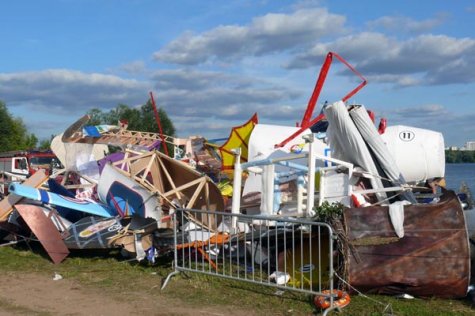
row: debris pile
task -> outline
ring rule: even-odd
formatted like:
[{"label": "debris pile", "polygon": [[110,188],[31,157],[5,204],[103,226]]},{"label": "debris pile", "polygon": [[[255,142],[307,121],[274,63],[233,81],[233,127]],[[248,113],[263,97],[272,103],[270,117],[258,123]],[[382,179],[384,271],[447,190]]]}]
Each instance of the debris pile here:
[{"label": "debris pile", "polygon": [[[466,223],[461,205],[453,192],[443,192],[420,184],[444,176],[443,138],[439,133],[405,126],[387,126],[384,118],[376,128],[373,114],[360,105],[348,105],[344,102],[361,88],[365,81],[338,102],[326,104],[318,116],[312,120],[313,111],[326,76],[320,76],[301,124],[297,127],[260,124],[256,113],[243,125],[233,128],[223,144],[210,143],[202,135],[181,139],[159,134],[126,130],[126,124],[93,126],[88,124],[89,116],[82,117],[52,141],[49,163],[30,168],[33,152],[13,153],[3,156],[2,189],[5,197],[0,203],[0,230],[4,240],[37,238],[55,264],[65,259],[71,249],[120,249],[124,256],[154,263],[159,256],[193,252],[218,271],[220,258],[241,258],[268,270],[268,279],[279,285],[313,283],[312,278],[304,280],[304,270],[299,270],[300,280],[286,268],[287,259],[302,258],[301,266],[320,272],[331,270],[332,261],[347,282],[360,291],[423,296],[464,297],[470,281],[470,252],[468,238],[474,223]],[[313,219],[328,221],[338,237],[335,241],[327,235],[308,235],[289,248],[284,243],[298,231],[305,231],[305,225],[278,226],[277,219]],[[332,288],[316,299],[325,308],[334,303],[327,297],[335,292],[349,304],[347,294]],[[322,206],[339,204],[342,208],[338,214],[321,214]],[[422,154],[410,159],[405,154],[416,148]],[[174,148],[171,156],[161,151],[168,143]],[[245,215],[248,222],[238,221],[230,215]],[[340,57],[332,53],[321,70],[327,70],[333,56]],[[303,250],[304,245],[319,252],[319,256]],[[341,258],[333,258],[332,246],[339,250]],[[109,145],[121,150],[109,154]],[[327,245],[315,248],[311,242]],[[304,257],[314,261],[306,265]]]}]

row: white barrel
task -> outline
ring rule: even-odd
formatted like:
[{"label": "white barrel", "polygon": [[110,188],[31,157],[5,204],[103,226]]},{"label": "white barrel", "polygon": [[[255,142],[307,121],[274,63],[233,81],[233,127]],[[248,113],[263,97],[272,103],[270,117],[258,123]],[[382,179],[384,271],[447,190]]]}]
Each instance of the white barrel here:
[{"label": "white barrel", "polygon": [[435,131],[400,125],[388,127],[382,137],[406,181],[415,183],[424,181],[431,178],[440,177],[444,177],[445,173],[445,154],[444,139],[441,133]]}]

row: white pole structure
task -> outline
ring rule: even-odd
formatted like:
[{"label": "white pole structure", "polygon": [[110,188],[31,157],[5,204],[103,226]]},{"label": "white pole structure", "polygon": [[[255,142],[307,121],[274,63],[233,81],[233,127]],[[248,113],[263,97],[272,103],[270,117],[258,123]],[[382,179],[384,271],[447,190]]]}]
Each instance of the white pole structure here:
[{"label": "white pole structure", "polygon": [[315,164],[315,154],[313,146],[314,138],[314,134],[303,135],[303,139],[309,144],[308,155],[308,175],[307,192],[306,215],[308,217],[315,215],[315,211],[313,209],[314,205],[315,189],[315,169],[316,171]]},{"label": "white pole structure", "polygon": [[264,172],[262,178],[262,185],[260,213],[262,215],[267,215],[265,216],[273,215],[274,197],[274,175],[275,165],[271,163],[263,167]]},{"label": "white pole structure", "polygon": [[[232,214],[240,214],[241,185],[242,179],[242,170],[240,161],[241,151],[240,147],[235,149],[231,150],[233,153],[235,158],[234,169],[233,187],[232,204]],[[232,216],[232,228],[235,233],[237,230],[237,216]]]},{"label": "white pole structure", "polygon": [[302,217],[304,213],[303,200],[304,202],[304,177],[302,176],[298,176],[297,181],[297,212],[299,217]]},{"label": "white pole structure", "polygon": [[325,198],[325,193],[326,195],[325,188],[326,184],[325,181],[325,177],[324,175],[325,171],[321,169],[319,172],[320,176],[319,183],[319,199],[318,206],[320,206],[322,205]]}]

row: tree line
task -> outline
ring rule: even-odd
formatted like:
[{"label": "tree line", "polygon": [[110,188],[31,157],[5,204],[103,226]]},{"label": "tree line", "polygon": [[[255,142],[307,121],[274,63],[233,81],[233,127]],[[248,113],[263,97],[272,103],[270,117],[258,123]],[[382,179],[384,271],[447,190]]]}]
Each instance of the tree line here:
[{"label": "tree line", "polygon": [[[113,125],[118,125],[119,120],[126,120],[128,123],[128,129],[133,131],[152,132],[158,133],[159,131],[155,117],[152,104],[149,99],[146,103],[138,107],[131,107],[122,103],[110,110],[105,112],[95,107],[87,112],[91,117],[88,125],[98,125],[102,124]],[[35,134],[29,132],[21,118],[16,118],[12,116],[4,102],[0,101],[0,152],[38,148],[41,149],[49,149],[51,141],[55,135],[52,135],[50,139],[39,141]],[[445,155],[446,163],[475,163],[475,151],[446,150]],[[163,133],[169,136],[176,136],[176,130],[172,122],[165,111],[159,107],[158,112]]]},{"label": "tree line", "polygon": [[[99,125],[103,124],[112,125],[118,125],[119,120],[126,120],[128,123],[128,130],[159,133],[159,129],[155,117],[152,104],[149,99],[146,103],[139,107],[132,108],[124,104],[120,104],[108,111],[104,112],[100,109],[94,108],[87,112],[92,117],[87,125]],[[52,135],[50,139],[40,141],[35,134],[28,131],[22,119],[18,118],[12,116],[4,102],[0,101],[0,152],[31,149],[49,149],[51,142],[55,135]],[[159,107],[158,112],[163,133],[169,136],[176,136],[176,130],[172,122],[165,111]]]},{"label": "tree line", "polygon": [[445,157],[446,163],[475,163],[475,151],[465,150],[461,151],[457,150],[446,150],[445,153]]}]

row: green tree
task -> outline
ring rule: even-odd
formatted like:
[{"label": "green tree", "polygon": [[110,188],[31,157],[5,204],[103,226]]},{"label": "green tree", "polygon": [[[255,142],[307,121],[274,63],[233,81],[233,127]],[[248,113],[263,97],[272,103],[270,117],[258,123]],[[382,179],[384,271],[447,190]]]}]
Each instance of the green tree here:
[{"label": "green tree", "polygon": [[445,157],[446,163],[455,163],[456,161],[457,155],[455,151],[451,150],[446,150],[445,153]]},{"label": "green tree", "polygon": [[[119,120],[128,120],[128,129],[135,131],[150,132],[159,133],[159,129],[155,117],[152,105],[150,101],[138,108],[131,108],[125,104],[120,104],[115,108],[105,113],[98,109],[92,109],[87,113],[92,116],[89,125],[97,125],[102,124],[117,125]],[[176,130],[172,122],[165,111],[160,107],[158,111],[163,133],[169,136],[176,136]]]},{"label": "green tree", "polygon": [[451,150],[446,150],[445,153],[446,163],[474,163],[475,161],[475,151],[463,150],[455,150],[457,151]]},{"label": "green tree", "polygon": [[51,135],[50,139],[45,139],[40,142],[38,146],[40,150],[47,150],[51,148],[51,143],[55,136],[56,135]]},{"label": "green tree", "polygon": [[25,144],[26,148],[31,149],[36,147],[38,142],[38,138],[33,134],[28,134],[26,137]]},{"label": "green tree", "polygon": [[[141,123],[144,129],[136,129],[140,131],[145,131],[159,133],[159,128],[154,113],[152,104],[149,99],[146,104],[142,105],[140,109]],[[172,122],[169,118],[167,114],[162,108],[158,108],[158,113],[163,133],[164,134],[170,136],[176,136],[176,130]]]},{"label": "green tree", "polygon": [[[143,131],[159,133],[160,131],[158,124],[156,120],[151,100],[148,100],[146,104],[142,105],[140,109],[141,116],[141,120],[140,120],[143,125],[142,129],[139,127],[138,131]],[[170,136],[176,136],[176,130],[172,122],[166,113],[162,108],[158,108],[158,114],[163,134]],[[166,144],[169,154],[173,153],[173,146],[170,144]]]},{"label": "green tree", "polygon": [[147,131],[139,128],[147,129],[146,125],[144,128],[141,118],[141,114],[139,109],[135,108],[131,108],[123,104],[119,104],[116,108],[109,111],[106,116],[106,120],[105,120],[108,124],[112,124],[117,125],[120,120],[126,120],[128,123],[128,129],[136,131]]},{"label": "green tree", "polygon": [[86,113],[90,116],[90,119],[88,123],[90,125],[96,125],[105,124],[105,115],[101,110],[97,108],[94,108],[90,110]]},{"label": "green tree", "polygon": [[0,101],[0,151],[6,151],[27,149],[35,147],[38,141],[37,137],[33,134],[29,134],[21,118],[14,118],[9,112],[7,107],[5,103]]}]

